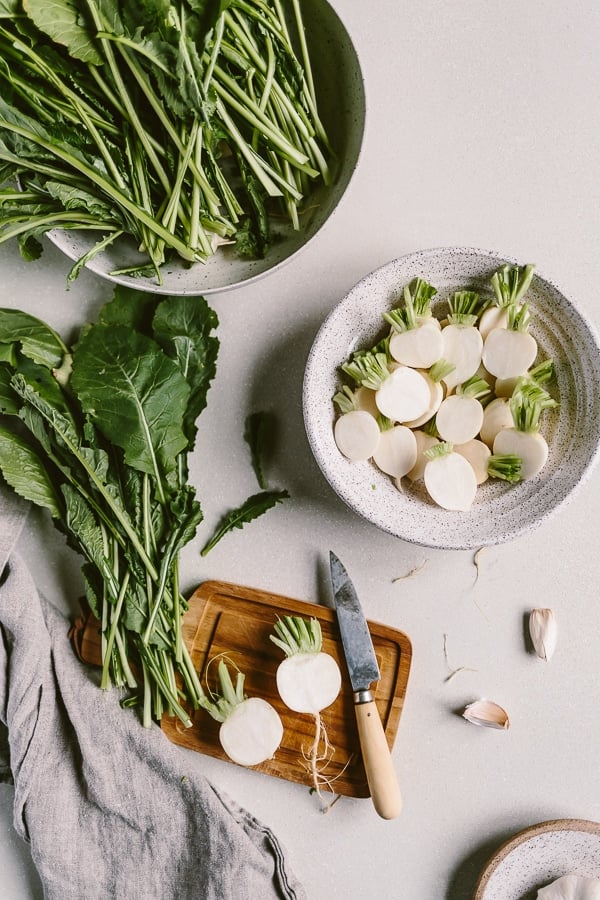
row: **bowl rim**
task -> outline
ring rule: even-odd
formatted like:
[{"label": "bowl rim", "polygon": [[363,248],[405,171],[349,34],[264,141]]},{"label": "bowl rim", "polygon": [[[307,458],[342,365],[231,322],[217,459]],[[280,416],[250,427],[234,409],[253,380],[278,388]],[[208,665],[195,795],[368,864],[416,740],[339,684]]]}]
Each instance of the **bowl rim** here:
[{"label": "bowl rim", "polygon": [[[405,253],[371,269],[346,291],[330,310],[316,332],[306,360],[302,389],[302,401],[305,430],[312,453],[323,476],[331,488],[348,508],[379,529],[407,542],[434,549],[457,550],[472,550],[486,546],[495,546],[512,541],[538,528],[547,517],[570,502],[580,491],[591,475],[600,457],[600,440],[596,440],[585,464],[578,474],[578,481],[553,503],[547,511],[505,531],[481,540],[442,537],[427,539],[403,531],[391,522],[386,524],[380,521],[375,521],[338,489],[330,480],[327,472],[326,453],[317,440],[311,419],[310,406],[311,392],[320,344],[331,325],[332,320],[339,315],[345,304],[351,305],[355,296],[374,279],[396,268],[409,265],[412,261],[447,256],[479,257],[514,265],[524,265],[514,255],[479,247],[464,245],[438,245]],[[536,266],[534,276],[537,280],[564,299],[565,303],[571,308],[586,330],[600,357],[600,336],[598,330],[577,300],[564,293],[555,280],[540,271]],[[600,438],[600,420],[597,429]]]},{"label": "bowl rim", "polygon": [[542,821],[521,830],[503,842],[488,861],[480,874],[476,884],[473,900],[485,900],[485,892],[491,879],[502,862],[516,849],[529,840],[543,834],[562,831],[582,832],[600,837],[600,823],[589,819],[565,818]]}]

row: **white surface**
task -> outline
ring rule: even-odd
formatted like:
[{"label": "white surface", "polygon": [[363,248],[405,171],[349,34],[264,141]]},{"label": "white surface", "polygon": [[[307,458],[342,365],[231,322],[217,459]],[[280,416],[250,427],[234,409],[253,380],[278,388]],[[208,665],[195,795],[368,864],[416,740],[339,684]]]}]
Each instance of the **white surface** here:
[{"label": "white surface", "polygon": [[[397,821],[379,821],[369,801],[342,800],[323,817],[306,789],[188,753],[189,761],[278,832],[312,900],[359,900],[376,895],[384,900],[469,900],[480,869],[502,841],[529,824],[559,817],[600,819],[598,624],[600,471],[556,517],[531,534],[480,555],[478,574],[472,551],[422,550],[375,529],[347,509],[326,484],[310,453],[303,428],[300,397],[305,358],[323,317],[359,278],[387,260],[416,249],[447,245],[480,246],[534,263],[600,325],[597,291],[600,280],[598,176],[600,172],[600,56],[597,51],[600,8],[593,2],[425,2],[409,4],[381,0],[375,5],[335,0],[363,60],[368,102],[367,132],[359,171],[333,218],[306,252],[267,280],[215,299],[222,343],[217,379],[200,422],[200,438],[191,473],[205,509],[206,522],[182,561],[188,588],[211,576],[327,603],[327,552],[330,547],[347,563],[369,617],[402,629],[412,638],[415,659],[393,756],[404,792],[404,812]],[[0,247],[1,302],[39,314],[64,332],[90,318],[109,295],[109,286],[85,272],[68,293],[63,286],[69,264],[50,246],[40,262],[24,264],[14,245]],[[292,499],[226,539],[203,560],[198,548],[222,514],[256,489],[242,432],[246,413],[271,410],[279,423],[277,448],[268,470],[271,483],[289,489]],[[78,562],[45,519],[35,514],[21,540],[42,589],[56,600],[77,594]],[[2,788],[0,855],[3,900],[41,898],[21,845],[10,834],[10,788]],[[556,654],[548,665],[527,653],[523,618],[533,605],[554,607],[560,628]],[[494,699],[510,712],[511,729],[503,733],[470,726],[456,713],[480,695]],[[470,666],[448,682],[444,634],[450,667]],[[421,574],[408,581],[392,582],[425,561]]]}]

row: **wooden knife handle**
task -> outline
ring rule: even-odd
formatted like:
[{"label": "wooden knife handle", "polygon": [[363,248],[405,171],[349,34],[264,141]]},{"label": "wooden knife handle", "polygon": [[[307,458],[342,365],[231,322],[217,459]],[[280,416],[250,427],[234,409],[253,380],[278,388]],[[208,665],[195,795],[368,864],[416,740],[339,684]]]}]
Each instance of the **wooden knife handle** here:
[{"label": "wooden knife handle", "polygon": [[356,717],[364,766],[373,803],[378,814],[385,819],[393,819],[400,814],[402,803],[400,788],[380,716],[374,700],[358,702],[355,707]]}]

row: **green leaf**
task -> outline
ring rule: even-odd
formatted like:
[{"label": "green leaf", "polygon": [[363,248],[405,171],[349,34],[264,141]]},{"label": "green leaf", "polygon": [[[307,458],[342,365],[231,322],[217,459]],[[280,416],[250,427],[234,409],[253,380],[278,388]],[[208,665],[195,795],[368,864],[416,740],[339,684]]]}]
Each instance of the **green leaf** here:
[{"label": "green leaf", "polygon": [[92,37],[89,31],[84,27],[80,9],[76,3],[71,0],[23,0],[23,6],[27,14],[39,29],[50,37],[57,43],[65,46],[72,57],[93,65],[101,65],[104,61],[92,41]]},{"label": "green leaf", "polygon": [[21,405],[11,385],[12,373],[5,365],[0,365],[0,414],[5,415],[18,415],[21,407]]},{"label": "green leaf", "polygon": [[47,325],[33,316],[15,309],[2,308],[0,312],[0,344],[6,344],[11,345],[18,341],[23,354],[35,362],[50,369],[58,368],[61,364],[67,349],[60,337]]},{"label": "green leaf", "polygon": [[55,519],[61,516],[61,505],[51,477],[43,461],[33,447],[20,436],[7,429],[0,427],[0,469],[7,483],[23,498],[37,505],[48,509]]},{"label": "green leaf", "polygon": [[5,18],[14,18],[20,14],[21,12],[19,0],[0,0],[0,19]]},{"label": "green leaf", "polygon": [[226,534],[236,528],[241,528],[289,497],[289,493],[285,490],[279,491],[265,491],[251,496],[239,507],[229,512],[221,522],[213,535],[200,552],[204,557]]},{"label": "green leaf", "polygon": [[263,412],[257,412],[249,415],[246,419],[245,426],[244,437],[250,448],[252,465],[259,485],[263,490],[267,490],[267,485],[263,467],[263,460],[265,455],[266,437],[269,416]]},{"label": "green leaf", "polygon": [[107,439],[123,450],[126,463],[161,480],[163,475],[175,469],[177,456],[188,444],[182,428],[183,417],[187,406],[190,390],[176,363],[167,357],[154,341],[123,326],[96,325],[90,328],[74,349],[71,385],[84,410]]},{"label": "green leaf", "polygon": [[183,425],[190,449],[193,446],[196,434],[196,420],[206,405],[208,389],[216,373],[216,363],[220,341],[210,333],[219,325],[217,315],[208,305],[205,299],[199,296],[194,297],[183,296],[166,298],[158,306],[152,323],[155,338],[168,356],[174,359],[190,387],[190,396],[184,416]]}]

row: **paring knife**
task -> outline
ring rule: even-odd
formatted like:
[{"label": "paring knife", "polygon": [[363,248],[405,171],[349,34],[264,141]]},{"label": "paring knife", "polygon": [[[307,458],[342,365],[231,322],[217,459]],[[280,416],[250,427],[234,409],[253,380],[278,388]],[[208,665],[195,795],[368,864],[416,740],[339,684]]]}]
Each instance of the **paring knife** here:
[{"label": "paring knife", "polygon": [[354,697],[356,718],[363,760],[373,804],[378,814],[385,819],[392,819],[398,816],[401,810],[402,802],[400,789],[381,719],[370,688],[372,684],[381,678],[369,629],[355,589],[343,565],[334,553],[330,551],[330,563],[333,592],[340,631]]}]

